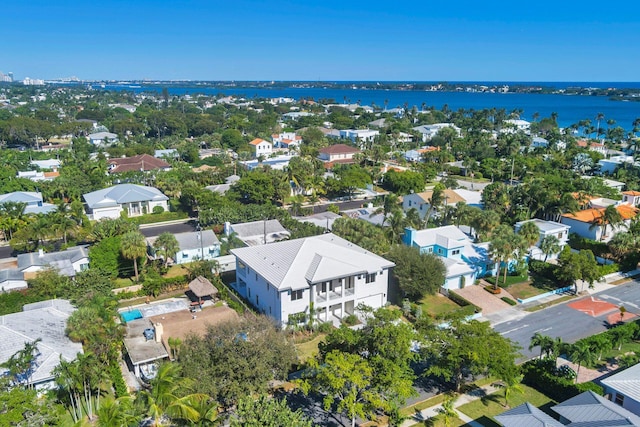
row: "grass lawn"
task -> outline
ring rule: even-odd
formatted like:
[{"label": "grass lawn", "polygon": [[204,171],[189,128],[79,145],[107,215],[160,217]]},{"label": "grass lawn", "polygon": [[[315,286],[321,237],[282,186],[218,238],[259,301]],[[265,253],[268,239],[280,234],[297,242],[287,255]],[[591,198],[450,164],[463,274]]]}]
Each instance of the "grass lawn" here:
[{"label": "grass lawn", "polygon": [[590,368],[595,369],[605,365],[607,362],[622,356],[629,353],[635,352],[636,354],[640,354],[640,341],[633,341],[625,343],[622,346],[620,351],[616,346],[614,349],[602,353],[602,360],[596,362],[591,366],[584,365]]},{"label": "grass lawn", "polygon": [[116,278],[113,283],[114,283],[114,289],[117,289],[135,285],[137,284],[134,278]]},{"label": "grass lawn", "polygon": [[171,278],[179,276],[184,276],[188,274],[188,272],[186,268],[182,265],[174,265],[170,267],[165,275],[162,276],[165,278]]},{"label": "grass lawn", "polygon": [[457,418],[450,420],[449,424],[446,424],[442,416],[440,415],[431,419],[416,423],[411,425],[411,427],[423,426],[434,427],[460,427],[468,425],[463,421]]},{"label": "grass lawn", "polygon": [[424,314],[427,314],[434,318],[446,313],[448,313],[460,309],[459,305],[448,298],[438,293],[434,295],[427,295],[420,300],[419,303],[422,308]]},{"label": "grass lawn", "polygon": [[[512,285],[530,281],[527,275],[521,276],[513,276],[507,275],[506,280],[506,284],[503,284],[504,276],[501,274],[499,281],[499,286],[504,287],[510,287]],[[483,280],[485,280],[493,285],[495,282],[495,277],[487,277]]]},{"label": "grass lawn", "polygon": [[492,417],[521,404],[527,402],[543,410],[556,403],[552,399],[532,388],[522,384],[523,393],[519,393],[515,392],[510,396],[509,407],[504,407],[504,394],[501,390],[484,398],[468,403],[456,409],[485,426],[490,427],[499,427],[499,424],[494,421]]},{"label": "grass lawn", "polygon": [[538,295],[544,293],[550,291],[546,289],[543,289],[533,286],[531,282],[523,282],[512,285],[507,288],[507,291],[516,298],[524,299]]},{"label": "grass lawn", "polygon": [[326,334],[320,334],[312,339],[301,343],[295,344],[295,346],[299,361],[302,363],[311,358],[318,353],[318,346],[325,338]]}]

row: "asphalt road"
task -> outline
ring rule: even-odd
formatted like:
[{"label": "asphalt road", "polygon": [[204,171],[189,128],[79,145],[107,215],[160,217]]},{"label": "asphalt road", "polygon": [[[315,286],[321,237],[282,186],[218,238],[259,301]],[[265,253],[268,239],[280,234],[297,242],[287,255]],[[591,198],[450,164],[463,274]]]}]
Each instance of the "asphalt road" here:
[{"label": "asphalt road", "polygon": [[[566,342],[574,342],[579,339],[604,331],[609,327],[606,320],[608,313],[594,317],[576,310],[565,303],[532,313],[520,319],[506,322],[495,325],[494,329],[505,337],[511,339],[522,347],[523,361],[539,355],[539,348],[534,348],[532,352],[528,350],[531,337],[537,332],[556,338],[560,337]],[[633,281],[593,295],[599,299],[609,302],[617,306],[624,305],[629,312],[640,315],[640,282]]]},{"label": "asphalt road", "polygon": [[366,199],[364,200],[356,200],[341,202],[329,203],[318,205],[313,206],[313,213],[321,213],[326,212],[329,205],[336,205],[342,210],[347,210],[359,208],[373,201],[370,199]]}]

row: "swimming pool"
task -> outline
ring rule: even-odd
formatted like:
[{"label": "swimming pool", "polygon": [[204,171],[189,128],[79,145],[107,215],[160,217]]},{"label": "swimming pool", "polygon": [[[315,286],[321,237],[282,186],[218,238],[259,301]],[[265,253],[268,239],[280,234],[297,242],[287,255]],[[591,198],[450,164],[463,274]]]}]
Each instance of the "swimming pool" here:
[{"label": "swimming pool", "polygon": [[120,313],[125,323],[138,319],[143,318],[141,311],[137,309],[133,309],[133,310],[122,312]]}]

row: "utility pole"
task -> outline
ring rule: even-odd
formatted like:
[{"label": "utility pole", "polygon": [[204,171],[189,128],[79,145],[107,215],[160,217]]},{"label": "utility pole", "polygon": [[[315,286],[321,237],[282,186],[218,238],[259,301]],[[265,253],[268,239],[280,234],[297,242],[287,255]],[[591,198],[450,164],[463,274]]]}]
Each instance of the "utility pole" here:
[{"label": "utility pole", "polygon": [[510,185],[513,186],[513,178],[514,172],[515,156],[512,159],[511,177],[510,178]]}]

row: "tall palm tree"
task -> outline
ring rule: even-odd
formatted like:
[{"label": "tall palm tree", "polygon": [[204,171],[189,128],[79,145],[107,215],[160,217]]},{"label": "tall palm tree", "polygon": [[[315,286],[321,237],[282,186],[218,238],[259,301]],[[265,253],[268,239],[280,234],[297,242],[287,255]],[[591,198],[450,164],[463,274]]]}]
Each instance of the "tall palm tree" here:
[{"label": "tall palm tree", "polygon": [[127,233],[122,236],[120,250],[123,257],[130,260],[133,260],[134,264],[134,269],[136,281],[137,283],[139,280],[138,265],[137,260],[145,256],[147,252],[147,245],[144,236],[138,231],[133,231]]},{"label": "tall palm tree", "polygon": [[542,359],[543,353],[547,350],[553,346],[554,339],[549,336],[541,334],[540,332],[536,332],[531,338],[529,348],[527,349],[531,350],[538,345],[540,348],[540,353],[539,358]]},{"label": "tall palm tree", "polygon": [[597,227],[602,227],[600,239],[602,242],[605,239],[608,225],[614,229],[625,221],[624,220],[623,217],[614,205],[608,205],[604,210],[600,216],[594,218],[594,219],[591,223],[590,230]]},{"label": "tall palm tree", "polygon": [[202,394],[187,394],[190,385],[188,381],[180,377],[180,366],[174,363],[164,363],[159,368],[156,377],[151,381],[151,390],[143,390],[138,397],[138,403],[146,412],[153,426],[170,425],[171,419],[183,420],[190,423],[196,423],[200,421],[203,415],[199,409],[210,400],[209,396]]},{"label": "tall palm tree", "polygon": [[164,261],[163,263],[166,268],[169,258],[174,258],[176,254],[180,249],[179,244],[175,236],[171,233],[167,232],[162,232],[158,237],[153,243],[153,247],[159,255],[163,256]]},{"label": "tall palm tree", "polygon": [[542,240],[540,244],[540,248],[542,252],[545,256],[544,261],[545,263],[547,260],[549,255],[555,254],[561,251],[560,243],[557,237],[553,235],[546,235]]},{"label": "tall palm tree", "polygon": [[571,346],[570,351],[570,355],[571,361],[577,365],[576,377],[575,382],[577,383],[578,378],[580,369],[583,364],[592,364],[595,360],[595,356],[587,342],[579,342]]},{"label": "tall palm tree", "polygon": [[518,231],[518,234],[523,238],[526,243],[528,248],[532,246],[537,242],[539,238],[540,230],[538,226],[532,221],[528,221],[522,225]]}]

